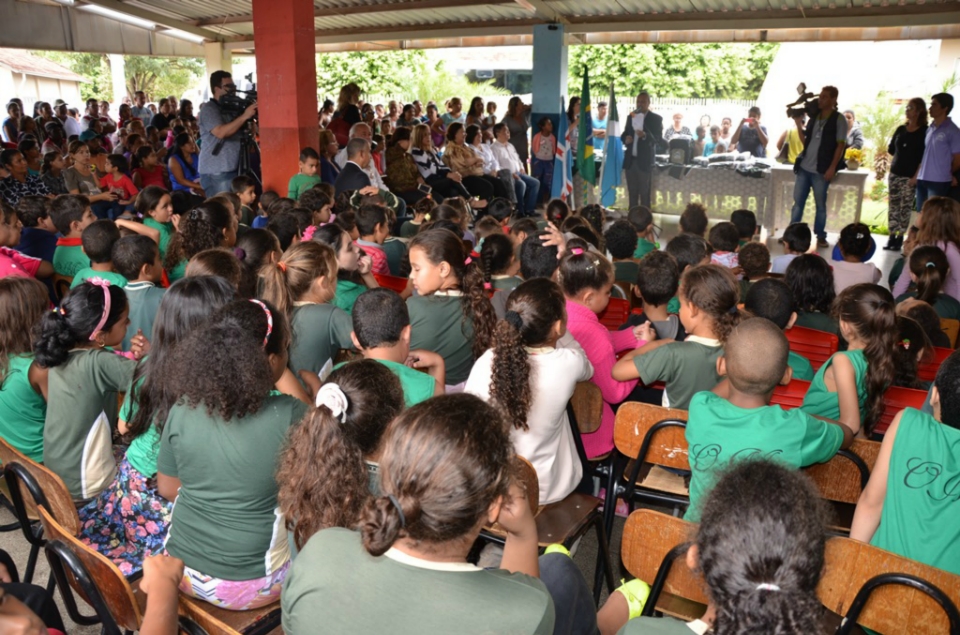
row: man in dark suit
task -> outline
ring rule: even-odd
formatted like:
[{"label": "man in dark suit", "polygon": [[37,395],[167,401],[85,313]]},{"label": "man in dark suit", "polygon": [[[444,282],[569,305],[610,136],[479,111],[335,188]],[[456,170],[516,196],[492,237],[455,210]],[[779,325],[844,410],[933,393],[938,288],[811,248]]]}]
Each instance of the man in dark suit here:
[{"label": "man in dark suit", "polygon": [[651,204],[651,191],[652,171],[658,142],[662,139],[663,133],[662,117],[650,111],[650,95],[645,91],[641,91],[636,100],[637,109],[627,117],[625,129],[621,136],[624,147],[624,168],[626,176],[629,202],[629,207],[633,208],[639,204],[649,208]]},{"label": "man in dark suit", "polygon": [[358,191],[364,195],[375,195],[379,193],[379,189],[372,185],[369,176],[363,171],[372,159],[370,142],[361,138],[354,138],[349,141],[346,147],[347,153],[347,161],[334,183],[335,191],[337,196],[344,191]]}]

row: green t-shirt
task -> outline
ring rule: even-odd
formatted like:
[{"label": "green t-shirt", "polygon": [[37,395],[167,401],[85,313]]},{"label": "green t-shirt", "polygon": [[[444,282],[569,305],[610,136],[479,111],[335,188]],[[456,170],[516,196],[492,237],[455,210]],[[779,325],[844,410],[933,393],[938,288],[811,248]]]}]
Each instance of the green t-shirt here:
[{"label": "green t-shirt", "polygon": [[825,332],[840,336],[838,321],[826,313],[798,311],[795,325]]},{"label": "green t-shirt", "polygon": [[322,623],[324,631],[334,633],[390,633],[394,635],[420,635],[426,633],[454,633],[465,635],[497,633],[546,635],[553,632],[555,609],[550,595],[540,579],[499,569],[482,569],[467,563],[439,563],[416,559],[394,548],[377,558],[364,551],[359,533],[340,528],[328,528],[312,536],[294,562],[287,576],[281,596],[284,633],[291,635],[303,635],[316,632]]},{"label": "green t-shirt", "polygon": [[167,271],[168,279],[171,284],[185,277],[188,260],[184,259],[171,269]]},{"label": "green t-shirt", "polygon": [[[698,633],[705,632],[706,625],[699,621],[689,623],[669,616],[659,617],[639,617],[630,620],[618,631],[617,635],[691,635],[691,633]],[[703,625],[697,628],[692,625]]]},{"label": "green t-shirt", "polygon": [[157,465],[159,473],[180,479],[181,485],[175,504],[166,546],[170,554],[183,560],[186,565],[206,575],[234,581],[251,580],[272,574],[290,559],[283,517],[278,508],[275,474],[280,453],[291,425],[301,420],[307,409],[306,403],[271,390],[258,412],[227,421],[216,415],[210,416],[203,405],[193,409],[182,402],[172,408],[163,430]]},{"label": "green t-shirt", "polygon": [[321,183],[321,177],[317,175],[310,176],[298,173],[291,177],[288,186],[288,197],[296,201],[298,201],[303,192],[311,188],[315,185]]},{"label": "green t-shirt", "polygon": [[630,284],[636,284],[639,270],[639,264],[632,260],[627,260],[623,261],[618,261],[613,263],[615,275],[615,281],[620,282],[624,282]]},{"label": "green t-shirt", "polygon": [[790,351],[788,355],[788,364],[792,371],[792,378],[807,381],[812,381],[815,375],[811,364],[807,358],[797,353]]},{"label": "green t-shirt", "polygon": [[152,340],[152,330],[165,290],[147,281],[129,283],[125,290],[127,297],[129,309],[129,324],[123,342],[123,350],[130,350],[130,340],[136,335],[138,330],[142,331],[145,337]]},{"label": "green t-shirt", "polygon": [[56,247],[53,258],[54,273],[68,277],[74,277],[79,271],[90,266],[90,260],[83,251],[81,246],[65,246],[61,245]]},{"label": "green t-shirt", "polygon": [[109,272],[97,271],[89,267],[85,267],[75,274],[69,289],[72,289],[89,279],[94,278],[100,278],[108,281],[113,286],[124,288],[127,286],[128,282],[124,276],[114,272]]},{"label": "green t-shirt", "polygon": [[43,448],[43,435],[47,405],[42,396],[35,391],[29,380],[29,369],[34,360],[32,355],[16,355],[8,358],[8,365],[0,390],[0,436],[16,449],[38,463],[44,462]]},{"label": "green t-shirt", "polygon": [[700,508],[713,486],[718,471],[736,461],[760,456],[778,461],[793,469],[830,460],[840,448],[844,438],[843,430],[838,425],[826,423],[798,409],[785,410],[776,405],[750,409],[741,408],[710,392],[697,393],[690,402],[689,417],[685,433],[688,445],[691,470],[690,491],[690,505],[684,517],[689,522],[699,522]]},{"label": "green t-shirt", "polygon": [[[935,301],[932,305],[940,318],[945,319],[955,319],[960,320],[960,302],[951,296],[942,293],[937,296]],[[898,304],[908,299],[917,297],[916,291],[910,291],[896,298],[896,303]]]},{"label": "green t-shirt", "polygon": [[903,412],[889,460],[886,495],[879,525],[871,541],[872,545],[960,576],[960,525],[957,521],[957,485],[960,481],[960,431],[912,408],[907,408]]},{"label": "green t-shirt", "polygon": [[407,251],[406,244],[397,238],[393,237],[388,237],[381,246],[381,248],[386,256],[389,270],[391,275],[396,276],[400,276],[403,259]]},{"label": "green t-shirt", "polygon": [[117,394],[130,386],[136,362],[104,349],[74,349],[64,364],[50,369],[48,377],[48,403],[44,431],[44,464],[63,479],[73,498],[77,500],[89,499],[99,494],[112,480],[116,467],[112,451],[112,430],[116,428]]},{"label": "green t-shirt", "polygon": [[492,277],[491,282],[491,286],[493,290],[511,290],[520,285],[523,281],[523,279],[517,276],[506,276],[502,277]]},{"label": "green t-shirt", "polygon": [[429,296],[412,296],[407,301],[412,329],[410,345],[411,349],[424,349],[435,352],[445,359],[446,384],[455,386],[467,380],[474,361],[472,347],[474,335],[472,319],[464,317],[459,293],[452,295],[435,293]]},{"label": "green t-shirt", "polygon": [[172,222],[160,223],[150,217],[145,217],[142,223],[146,226],[157,230],[160,234],[158,244],[161,261],[165,258],[166,252],[175,230]]},{"label": "green t-shirt", "polygon": [[400,238],[412,238],[416,236],[420,229],[422,223],[417,223],[411,220],[406,222],[401,226],[400,233]]},{"label": "green t-shirt", "polygon": [[716,369],[716,361],[722,354],[722,347],[718,341],[689,335],[685,341],[670,343],[633,359],[641,380],[646,386],[661,380],[666,383],[663,398],[663,405],[672,408],[687,409],[693,396],[698,392],[714,388],[721,378]]},{"label": "green t-shirt", "polygon": [[840,415],[839,398],[836,392],[828,392],[824,379],[824,374],[838,355],[844,355],[849,359],[854,369],[857,388],[861,425],[866,415],[865,407],[867,396],[866,378],[868,365],[862,349],[861,350],[843,351],[836,353],[828,359],[816,374],[807,392],[801,407],[807,413],[833,420],[838,420]]},{"label": "green t-shirt", "polygon": [[678,296],[673,296],[669,301],[667,305],[667,312],[671,314],[678,314],[680,310],[680,302]]},{"label": "green t-shirt", "polygon": [[353,344],[350,336],[353,329],[351,316],[333,304],[305,304],[294,308],[291,320],[293,335],[288,365],[295,375],[301,370],[307,370],[318,374],[329,361],[331,366],[341,349],[353,349]]},{"label": "green t-shirt", "polygon": [[[157,456],[159,452],[160,436],[155,426],[151,425],[147,430],[135,438],[130,444],[126,453],[127,460],[135,469],[147,478],[155,478],[157,471]],[[138,410],[137,404],[132,401],[133,389],[128,389],[126,393],[118,415],[119,419],[128,423],[133,419]],[[138,388],[142,386],[143,378],[138,383]]]},{"label": "green t-shirt", "polygon": [[337,280],[335,297],[329,302],[334,306],[339,308],[349,314],[352,314],[353,307],[358,297],[364,292],[368,290],[366,286],[349,280]]},{"label": "green t-shirt", "polygon": [[633,258],[638,260],[644,257],[649,252],[659,249],[659,243],[650,242],[644,238],[638,238],[637,246],[633,255]]},{"label": "green t-shirt", "polygon": [[[428,374],[399,363],[388,360],[377,359],[376,361],[384,365],[396,375],[400,381],[404,394],[405,407],[409,408],[434,396],[436,388],[436,380]],[[337,364],[336,368],[343,367],[345,363]]]}]

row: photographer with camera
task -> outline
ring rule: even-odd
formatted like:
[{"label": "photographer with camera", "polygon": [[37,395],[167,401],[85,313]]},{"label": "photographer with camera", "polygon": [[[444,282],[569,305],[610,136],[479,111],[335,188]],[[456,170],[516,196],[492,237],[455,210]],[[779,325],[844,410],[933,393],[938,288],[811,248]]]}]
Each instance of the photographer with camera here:
[{"label": "photographer with camera", "polygon": [[[832,86],[824,86],[816,102],[807,101],[803,108],[811,117],[804,130],[799,119],[795,119],[798,133],[804,148],[803,152],[798,156],[794,166],[796,177],[791,223],[798,223],[802,221],[805,206],[811,187],[813,190],[816,209],[814,231],[817,237],[817,248],[827,248],[825,227],[827,192],[830,183],[837,172],[845,167],[844,155],[847,130],[847,121],[837,110],[838,89]],[[798,109],[788,109],[789,116]]]},{"label": "photographer with camera", "polygon": [[201,141],[200,163],[199,167],[200,181],[204,191],[208,197],[231,191],[231,180],[238,175],[242,146],[240,133],[246,123],[256,115],[257,107],[256,103],[249,104],[239,115],[228,121],[232,113],[226,112],[222,107],[221,100],[224,96],[233,97],[233,101],[239,101],[235,94],[237,87],[233,82],[231,74],[225,71],[216,71],[210,75],[210,85],[213,97],[201,108],[198,119]]}]

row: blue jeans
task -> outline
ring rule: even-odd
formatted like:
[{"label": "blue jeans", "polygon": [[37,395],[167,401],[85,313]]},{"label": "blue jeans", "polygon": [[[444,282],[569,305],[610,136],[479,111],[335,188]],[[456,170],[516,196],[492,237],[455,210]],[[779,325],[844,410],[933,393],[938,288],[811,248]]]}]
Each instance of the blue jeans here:
[{"label": "blue jeans", "polygon": [[805,207],[810,189],[813,189],[816,210],[814,226],[814,233],[818,239],[825,240],[826,209],[827,193],[829,182],[820,174],[799,168],[796,177],[794,192],[794,204],[792,210],[791,223],[798,223],[802,221]]},{"label": "blue jeans", "polygon": [[518,211],[520,216],[531,216],[535,214],[540,187],[540,182],[536,179],[525,174],[520,174],[518,179],[513,180],[518,204]]},{"label": "blue jeans", "polygon": [[951,186],[951,182],[939,182],[922,180],[918,180],[916,187],[916,208],[918,212],[922,210],[922,207],[926,200],[934,196],[948,196]]},{"label": "blue jeans", "polygon": [[118,202],[112,201],[98,201],[91,203],[91,209],[98,219],[105,219],[114,220],[122,214],[125,209]]},{"label": "blue jeans", "polygon": [[539,561],[541,582],[545,585],[553,600],[556,612],[554,635],[593,635],[598,634],[596,612],[591,591],[585,578],[571,558],[563,554],[553,553],[540,556]]},{"label": "blue jeans", "polygon": [[200,174],[200,182],[206,197],[212,197],[220,193],[232,191],[231,180],[238,175],[236,170],[232,171],[213,174]]}]

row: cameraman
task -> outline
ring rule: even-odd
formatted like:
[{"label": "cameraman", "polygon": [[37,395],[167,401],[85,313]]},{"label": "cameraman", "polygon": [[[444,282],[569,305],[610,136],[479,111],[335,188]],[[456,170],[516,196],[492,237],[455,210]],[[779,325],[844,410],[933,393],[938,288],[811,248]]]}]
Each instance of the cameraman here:
[{"label": "cameraman", "polygon": [[252,104],[241,114],[230,122],[226,121],[218,100],[226,94],[233,94],[238,87],[233,83],[231,74],[225,71],[216,71],[210,75],[210,85],[213,97],[201,108],[198,119],[201,142],[199,169],[201,185],[207,198],[223,192],[231,191],[231,180],[238,175],[241,147],[241,139],[238,133],[248,121],[256,114],[257,104]]},{"label": "cameraman", "polygon": [[827,190],[837,171],[845,168],[844,156],[847,131],[846,119],[837,110],[838,89],[832,86],[824,86],[818,98],[819,112],[811,118],[804,130],[799,119],[795,119],[800,140],[804,147],[794,166],[796,177],[791,223],[798,223],[802,221],[805,206],[810,189],[813,188],[816,210],[814,230],[818,240],[816,248],[829,248],[825,233]]}]

